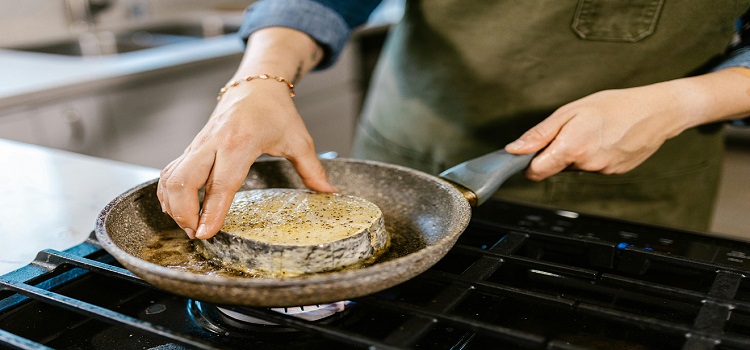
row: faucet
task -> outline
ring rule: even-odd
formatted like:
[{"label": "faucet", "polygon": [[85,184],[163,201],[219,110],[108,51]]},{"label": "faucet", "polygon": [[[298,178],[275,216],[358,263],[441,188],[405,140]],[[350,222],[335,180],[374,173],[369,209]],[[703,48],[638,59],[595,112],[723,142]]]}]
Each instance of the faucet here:
[{"label": "faucet", "polygon": [[69,28],[74,32],[83,32],[91,30],[95,28],[97,14],[108,8],[112,4],[113,0],[65,0],[65,5],[69,21]]}]

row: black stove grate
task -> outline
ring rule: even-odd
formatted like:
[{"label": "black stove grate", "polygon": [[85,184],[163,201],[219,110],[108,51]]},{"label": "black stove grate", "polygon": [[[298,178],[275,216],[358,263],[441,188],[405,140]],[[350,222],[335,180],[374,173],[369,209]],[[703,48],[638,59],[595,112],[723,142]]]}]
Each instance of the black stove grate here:
[{"label": "black stove grate", "polygon": [[574,349],[750,349],[750,244],[677,231],[492,201],[476,211],[470,227],[447,256],[424,274],[385,291],[353,300],[354,306],[331,322],[309,322],[261,308],[225,307],[280,326],[245,325],[238,321],[213,322],[202,304],[151,287],[121,267],[93,239],[63,252],[44,250],[33,263],[0,278],[0,347],[24,349],[172,349],[195,348],[329,348]]}]

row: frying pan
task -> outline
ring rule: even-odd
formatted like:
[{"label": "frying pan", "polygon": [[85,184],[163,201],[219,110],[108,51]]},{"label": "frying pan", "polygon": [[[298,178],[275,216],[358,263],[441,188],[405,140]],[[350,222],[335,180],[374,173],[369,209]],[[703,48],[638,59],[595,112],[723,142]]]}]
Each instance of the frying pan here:
[{"label": "frying pan", "polygon": [[[248,278],[201,274],[159,265],[144,259],[141,251],[149,237],[178,228],[172,218],[162,212],[156,193],[158,179],[141,184],[125,192],[106,205],[97,218],[95,233],[102,247],[117,259],[123,266],[147,282],[161,289],[190,298],[219,304],[269,307],[311,305],[344,300],[377,292],[410,279],[431,267],[449,251],[469,223],[472,205],[478,205],[491,196],[506,178],[528,166],[533,155],[512,155],[500,150],[466,162],[444,172],[438,177],[400,166],[379,162],[348,159],[321,160],[331,182],[343,193],[362,197],[378,205],[382,210],[388,232],[392,234],[392,245],[385,259],[367,267],[289,278]],[[240,190],[263,188],[305,188],[299,177],[288,160],[272,158],[254,162]]]}]

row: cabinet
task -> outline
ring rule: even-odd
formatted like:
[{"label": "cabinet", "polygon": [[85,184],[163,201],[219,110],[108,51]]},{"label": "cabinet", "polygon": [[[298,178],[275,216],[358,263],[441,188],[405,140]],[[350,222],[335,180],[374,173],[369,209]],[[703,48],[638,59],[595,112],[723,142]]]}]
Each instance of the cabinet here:
[{"label": "cabinet", "polygon": [[231,76],[233,69],[238,63],[233,62],[209,67],[197,67],[190,72],[179,72],[159,74],[130,85],[121,87],[107,94],[106,101],[109,106],[110,127],[113,131],[113,138],[107,141],[112,145],[110,158],[129,163],[158,168],[162,168],[181,154],[205,124],[215,105],[217,92]]},{"label": "cabinet", "polygon": [[0,114],[0,138],[35,144],[41,144],[41,137],[35,125],[36,124],[32,114],[26,109],[22,109]]},{"label": "cabinet", "polygon": [[106,115],[106,105],[103,101],[101,95],[91,95],[38,108],[33,113],[39,125],[39,133],[43,140],[42,145],[53,148],[66,150],[101,157],[106,157],[110,156],[107,140],[111,135],[111,130],[108,126]]},{"label": "cabinet", "polygon": [[108,129],[104,118],[103,107],[101,96],[92,95],[65,101],[19,110],[4,114],[0,114],[0,137],[13,140],[59,149],[102,157],[109,156],[106,142]]}]

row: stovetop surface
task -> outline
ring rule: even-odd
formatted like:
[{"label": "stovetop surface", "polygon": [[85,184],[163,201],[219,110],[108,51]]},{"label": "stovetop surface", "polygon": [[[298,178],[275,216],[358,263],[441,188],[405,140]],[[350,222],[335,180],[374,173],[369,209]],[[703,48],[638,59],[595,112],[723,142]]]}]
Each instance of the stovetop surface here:
[{"label": "stovetop surface", "polygon": [[449,254],[428,271],[407,282],[369,296],[354,299],[347,310],[323,321],[309,322],[261,308],[225,307],[280,325],[274,326],[251,324],[227,318],[213,306],[150,287],[122,267],[93,240],[62,252],[41,251],[34,263],[0,278],[0,347],[27,349],[114,349],[256,348],[303,349],[337,348],[564,349],[750,349],[750,243],[572,213],[492,201],[475,210],[472,223]]}]

